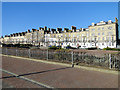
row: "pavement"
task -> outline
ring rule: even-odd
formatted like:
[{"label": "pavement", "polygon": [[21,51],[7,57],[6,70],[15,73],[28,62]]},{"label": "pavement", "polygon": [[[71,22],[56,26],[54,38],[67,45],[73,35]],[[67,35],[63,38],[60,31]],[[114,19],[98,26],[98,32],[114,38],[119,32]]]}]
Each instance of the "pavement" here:
[{"label": "pavement", "polygon": [[5,84],[15,88],[51,88],[49,87],[56,88],[118,88],[118,72],[116,71],[107,70],[91,68],[89,67],[81,67],[75,66],[75,68],[72,68],[71,65],[61,64],[51,62],[51,64],[49,61],[45,61],[33,59],[19,57],[5,56],[6,55],[2,56],[2,69],[1,69],[3,73],[1,78]]}]

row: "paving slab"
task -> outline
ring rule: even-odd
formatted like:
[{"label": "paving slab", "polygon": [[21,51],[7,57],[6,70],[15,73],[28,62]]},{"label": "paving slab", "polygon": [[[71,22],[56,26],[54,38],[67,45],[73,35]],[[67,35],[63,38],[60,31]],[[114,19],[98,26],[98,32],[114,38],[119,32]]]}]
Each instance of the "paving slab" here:
[{"label": "paving slab", "polygon": [[[89,70],[80,68],[72,68],[69,66],[60,65],[56,64],[57,65],[48,63],[37,62],[30,60],[26,60],[21,58],[17,58],[2,56],[2,61],[3,69],[7,70],[7,71],[15,73],[21,76],[23,76],[30,79],[37,81],[56,88],[118,88],[118,75],[116,74],[102,72]],[[26,86],[27,88],[27,85]]]}]

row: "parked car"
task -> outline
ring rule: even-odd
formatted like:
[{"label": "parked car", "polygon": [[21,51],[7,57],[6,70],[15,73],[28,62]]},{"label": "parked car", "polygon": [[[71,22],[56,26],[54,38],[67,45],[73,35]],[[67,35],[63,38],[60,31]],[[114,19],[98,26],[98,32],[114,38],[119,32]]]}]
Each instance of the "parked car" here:
[{"label": "parked car", "polygon": [[78,49],[75,47],[67,46],[66,49]]},{"label": "parked car", "polygon": [[52,47],[50,44],[48,47]]},{"label": "parked car", "polygon": [[61,46],[56,46],[59,48],[61,48]]}]

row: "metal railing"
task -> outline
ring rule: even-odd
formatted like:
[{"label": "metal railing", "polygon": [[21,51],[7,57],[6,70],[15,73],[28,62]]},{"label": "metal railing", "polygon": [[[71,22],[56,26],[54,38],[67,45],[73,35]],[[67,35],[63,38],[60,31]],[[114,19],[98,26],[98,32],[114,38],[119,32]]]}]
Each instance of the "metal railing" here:
[{"label": "metal railing", "polygon": [[98,55],[92,54],[85,52],[77,52],[62,50],[61,51],[51,50],[35,49],[15,48],[9,48],[5,47],[7,48],[1,48],[0,49],[2,49],[2,54],[9,55],[19,56],[24,57],[33,58],[47,60],[56,61],[68,63],[73,63],[77,65],[86,65],[95,66],[99,66],[107,68],[112,69],[120,70],[120,53],[116,54],[100,54]]}]

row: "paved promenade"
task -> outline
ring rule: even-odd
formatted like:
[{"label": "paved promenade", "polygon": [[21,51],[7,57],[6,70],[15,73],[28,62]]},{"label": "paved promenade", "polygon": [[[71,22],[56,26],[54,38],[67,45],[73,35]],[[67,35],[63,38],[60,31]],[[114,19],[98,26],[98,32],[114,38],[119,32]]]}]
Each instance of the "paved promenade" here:
[{"label": "paved promenade", "polygon": [[48,63],[40,62],[18,58],[12,57],[2,56],[2,71],[3,76],[1,77],[4,83],[5,84],[11,87],[20,88],[118,88],[118,75],[113,73],[102,72],[93,70],[78,68],[71,68],[70,66],[60,65],[56,64],[58,65]]}]

